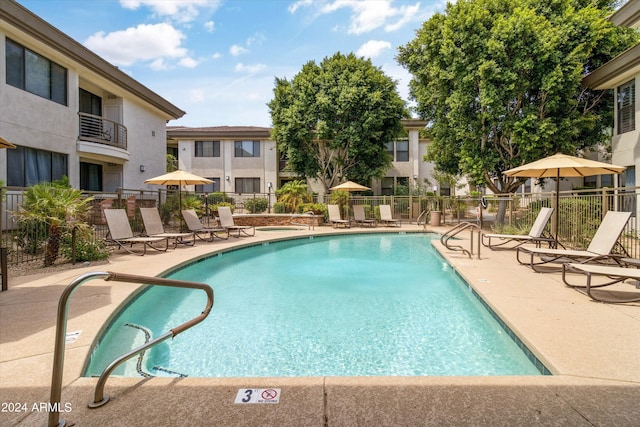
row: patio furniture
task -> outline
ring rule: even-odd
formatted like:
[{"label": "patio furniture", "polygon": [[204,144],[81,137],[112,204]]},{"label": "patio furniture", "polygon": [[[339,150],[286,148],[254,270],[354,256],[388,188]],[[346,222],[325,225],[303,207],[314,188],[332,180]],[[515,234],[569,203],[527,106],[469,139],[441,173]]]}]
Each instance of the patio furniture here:
[{"label": "patio furniture", "polygon": [[[166,251],[168,248],[168,238],[164,237],[135,237],[129,223],[125,209],[105,209],[104,213],[109,231],[105,240],[114,244],[130,253],[142,256],[146,254],[147,247],[159,251]],[[135,244],[143,244],[143,252],[139,253],[129,249]],[[153,243],[161,242],[165,241],[165,248],[160,248],[153,246]]]},{"label": "patio furniture", "polygon": [[229,206],[219,206],[218,209],[219,219],[221,227],[226,229],[230,236],[231,231],[237,232],[237,237],[241,237],[241,234],[245,236],[253,236],[255,233],[255,227],[251,226],[237,225],[235,224],[231,210]]},{"label": "patio furniture", "polygon": [[553,212],[553,208],[542,207],[535,221],[527,235],[520,235],[498,234],[492,233],[482,234],[482,244],[487,247],[493,250],[510,250],[520,246],[526,243],[535,243],[536,247],[540,247],[542,243],[546,242],[551,247],[557,247],[557,240],[550,236],[543,236],[545,228]]},{"label": "patio furniture", "polygon": [[377,226],[377,221],[374,219],[367,219],[365,214],[365,210],[363,205],[353,205],[354,217],[354,221],[356,225],[375,227]]},{"label": "patio furniture", "polygon": [[[580,250],[533,248],[529,248],[521,246],[516,248],[517,261],[521,264],[530,266],[534,271],[543,272],[548,270],[539,268],[540,265],[551,263],[566,262],[595,263],[616,262],[616,258],[622,258],[624,255],[616,255],[612,253],[618,239],[631,215],[631,212],[619,212],[609,211],[606,214],[586,250]],[[524,262],[520,259],[520,252],[526,253],[530,255],[529,260]],[[539,258],[539,262],[534,260],[535,257]]]},{"label": "patio furniture", "polygon": [[[593,264],[565,263],[563,267],[562,280],[568,286],[573,287],[580,291],[583,291],[593,299],[597,301],[612,303],[621,303],[636,302],[640,301],[640,269],[636,268]],[[567,279],[567,273],[577,273],[586,276],[586,280],[584,284],[578,285],[570,283]],[[627,289],[623,286],[618,286],[614,289],[602,290],[592,290],[595,288],[602,288],[618,284],[622,285],[628,280],[635,280],[635,286],[631,285]],[[592,280],[594,276],[602,276],[610,279],[603,283],[594,284]]]},{"label": "patio furniture", "polygon": [[[228,230],[221,227],[205,227],[202,223],[194,209],[189,209],[181,211],[183,217],[188,228],[194,234],[194,238],[198,238],[209,242],[213,241],[216,237],[220,239],[227,240],[229,236]],[[219,234],[220,233],[226,233],[226,238]],[[208,235],[207,239],[201,235]]]},{"label": "patio furniture", "polygon": [[346,228],[350,228],[350,221],[348,220],[342,219],[339,206],[330,204],[326,206],[328,209],[329,223],[335,228],[342,226]]},{"label": "patio furniture", "polygon": [[393,219],[391,211],[391,205],[379,205],[380,219],[381,222],[388,226],[396,226],[401,227],[401,222],[397,219]]},{"label": "patio furniture", "polygon": [[[139,208],[145,230],[145,235],[152,237],[162,237],[172,239],[174,243],[174,248],[176,248],[178,244],[195,245],[195,232],[183,233],[179,233],[165,232],[160,215],[157,208]],[[191,236],[192,240],[186,240]]]}]

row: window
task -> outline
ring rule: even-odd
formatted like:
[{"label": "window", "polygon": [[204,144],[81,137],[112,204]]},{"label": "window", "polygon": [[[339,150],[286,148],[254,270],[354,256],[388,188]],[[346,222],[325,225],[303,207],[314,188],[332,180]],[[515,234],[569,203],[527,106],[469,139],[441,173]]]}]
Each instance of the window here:
[{"label": "window", "polygon": [[98,116],[102,116],[102,98],[94,94],[83,89],[79,89],[79,111],[85,113],[92,114]]},{"label": "window", "polygon": [[260,157],[260,141],[235,141],[234,143],[235,153],[235,157]]},{"label": "window", "polygon": [[260,178],[235,178],[235,193],[260,193]]},{"label": "window", "polygon": [[7,150],[7,164],[12,166],[7,168],[7,185],[11,186],[28,187],[41,182],[49,182],[60,179],[64,176],[68,176],[68,156],[65,154],[19,146],[15,149]]},{"label": "window", "polygon": [[67,105],[67,70],[59,65],[9,39],[6,39],[6,83],[10,85],[48,99],[63,105]]},{"label": "window", "polygon": [[206,193],[219,192],[220,190],[220,178],[218,177],[207,177],[214,182],[210,184],[198,185],[195,186],[195,191],[199,193]]},{"label": "window", "polygon": [[393,160],[394,158],[394,142],[392,141],[390,142],[386,142],[385,145],[385,151],[390,155]]},{"label": "window", "polygon": [[393,195],[394,193],[394,178],[392,177],[386,177],[382,179],[381,184],[381,191],[382,195]]},{"label": "window", "polygon": [[395,161],[400,162],[408,162],[409,160],[409,142],[407,141],[397,141],[396,144],[396,154]]},{"label": "window", "polygon": [[632,80],[618,87],[617,92],[618,96],[617,98],[618,120],[618,134],[629,132],[635,130],[635,80]]},{"label": "window", "polygon": [[195,141],[195,157],[220,157],[220,141]]}]

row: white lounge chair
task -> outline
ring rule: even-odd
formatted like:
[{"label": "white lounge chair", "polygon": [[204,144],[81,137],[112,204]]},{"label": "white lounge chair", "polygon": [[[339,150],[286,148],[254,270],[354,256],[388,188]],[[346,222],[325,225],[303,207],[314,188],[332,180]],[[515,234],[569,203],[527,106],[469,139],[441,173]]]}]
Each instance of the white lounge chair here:
[{"label": "white lounge chair", "polygon": [[[174,249],[178,244],[195,245],[195,236],[193,232],[187,233],[182,233],[178,232],[174,233],[170,232],[165,232],[160,215],[157,208],[147,208],[141,207],[139,210],[142,218],[146,236],[153,237],[161,237],[174,240]],[[187,240],[190,236],[192,240]]]},{"label": "white lounge chair", "polygon": [[[541,265],[551,263],[579,262],[580,263],[599,263],[615,261],[623,257],[623,255],[616,255],[612,253],[618,239],[631,215],[631,212],[618,212],[610,211],[607,212],[590,243],[586,250],[575,250],[546,248],[530,248],[522,246],[516,248],[517,259],[520,264],[527,265],[536,271],[541,272],[547,271],[538,267]],[[529,260],[523,262],[520,258],[521,251],[525,254],[529,254]],[[535,261],[536,256],[540,261]]]},{"label": "white lounge chair", "polygon": [[[635,268],[594,264],[565,263],[563,267],[562,279],[566,285],[583,290],[593,299],[597,301],[612,303],[621,303],[636,302],[640,301],[640,269]],[[567,278],[567,273],[580,273],[587,277],[584,284],[577,285],[569,282]],[[620,286],[610,290],[601,290],[593,291],[594,288],[600,288],[624,283],[627,280],[635,280],[635,286],[627,288]],[[594,276],[603,276],[608,279],[607,282],[594,284],[592,280]]]},{"label": "white lounge chair", "polygon": [[557,247],[558,243],[556,239],[550,236],[547,237],[543,236],[545,228],[553,212],[553,208],[542,207],[535,221],[527,235],[520,235],[498,234],[492,233],[482,234],[482,241],[483,245],[493,250],[510,250],[527,243],[535,243],[536,247],[540,247],[542,243],[548,243],[550,247]]},{"label": "white lounge chair", "polygon": [[[182,215],[189,230],[193,233],[195,237],[209,242],[213,241],[216,237],[225,240],[229,238],[229,232],[225,229],[221,227],[205,227],[202,223],[194,209],[181,210]],[[225,232],[227,236],[220,235]]]},{"label": "white lounge chair", "polygon": [[233,231],[238,232],[236,237],[240,237],[242,234],[246,236],[253,236],[255,233],[255,227],[251,226],[236,225],[234,221],[232,213],[230,207],[226,206],[219,206],[218,209],[219,218],[220,222],[220,226],[226,230],[229,234]]},{"label": "white lounge chair", "polygon": [[354,217],[354,221],[356,225],[375,227],[377,226],[377,221],[374,219],[367,219],[365,212],[364,205],[353,205]]},{"label": "white lounge chair", "polygon": [[388,226],[392,226],[391,225],[400,227],[401,223],[399,219],[394,219],[392,216],[391,209],[390,205],[379,205],[380,219],[381,222]]},{"label": "white lounge chair", "polygon": [[338,227],[342,226],[346,228],[350,228],[350,221],[342,218],[340,214],[340,209],[338,205],[333,205],[329,204],[331,205],[327,205],[328,210],[329,222],[334,228],[338,228]]},{"label": "white lounge chair", "polygon": [[[125,209],[104,209],[104,215],[109,231],[106,241],[114,244],[132,254],[136,254],[142,256],[146,254],[147,247],[160,251],[166,251],[168,248],[168,238],[164,237],[136,237],[133,233]],[[134,244],[143,244],[143,253],[137,253],[130,249]],[[165,241],[165,248],[157,248],[151,244]]]}]

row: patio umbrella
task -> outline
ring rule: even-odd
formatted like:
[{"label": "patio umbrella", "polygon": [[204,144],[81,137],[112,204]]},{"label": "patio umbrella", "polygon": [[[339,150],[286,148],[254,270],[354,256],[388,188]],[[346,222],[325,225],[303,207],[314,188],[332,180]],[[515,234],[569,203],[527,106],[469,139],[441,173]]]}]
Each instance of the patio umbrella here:
[{"label": "patio umbrella", "polygon": [[619,166],[567,155],[560,153],[514,168],[502,173],[508,176],[532,178],[546,178],[551,177],[556,179],[556,208],[554,213],[555,217],[555,235],[557,240],[557,232],[559,213],[559,183],[560,177],[580,177],[597,175],[618,174],[625,170],[626,167]]},{"label": "patio umbrella", "polygon": [[16,146],[0,136],[0,148],[8,148],[15,149],[16,147]]},{"label": "patio umbrella", "polygon": [[330,190],[334,191],[339,190],[351,192],[370,190],[370,188],[359,184],[352,181],[346,181],[346,182],[330,188]]},{"label": "patio umbrella", "polygon": [[[330,188],[330,190],[335,191],[346,191],[350,193],[353,192],[363,191],[370,190],[370,188],[359,184],[352,181],[347,181],[343,183]],[[350,196],[349,197],[349,207],[351,203]]]},{"label": "patio umbrella", "polygon": [[178,170],[145,180],[144,182],[148,184],[165,185],[179,185],[179,204],[181,210],[182,204],[181,189],[183,185],[197,185],[214,183],[213,181],[185,171]]}]

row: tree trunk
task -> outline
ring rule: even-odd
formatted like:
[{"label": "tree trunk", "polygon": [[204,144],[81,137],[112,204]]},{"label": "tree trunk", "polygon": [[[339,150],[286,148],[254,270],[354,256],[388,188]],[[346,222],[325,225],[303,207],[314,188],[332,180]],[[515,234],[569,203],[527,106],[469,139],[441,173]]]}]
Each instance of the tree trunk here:
[{"label": "tree trunk", "polygon": [[60,245],[61,231],[60,227],[56,224],[51,224],[49,228],[49,237],[47,243],[44,263],[46,267],[54,264],[57,259]]}]

